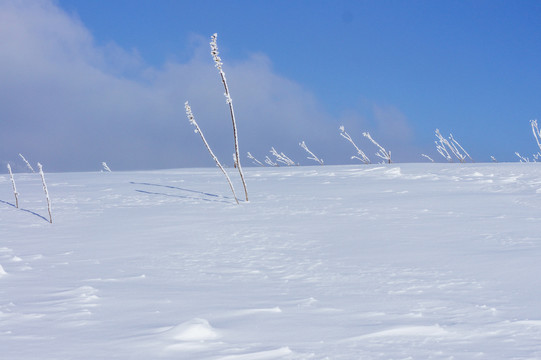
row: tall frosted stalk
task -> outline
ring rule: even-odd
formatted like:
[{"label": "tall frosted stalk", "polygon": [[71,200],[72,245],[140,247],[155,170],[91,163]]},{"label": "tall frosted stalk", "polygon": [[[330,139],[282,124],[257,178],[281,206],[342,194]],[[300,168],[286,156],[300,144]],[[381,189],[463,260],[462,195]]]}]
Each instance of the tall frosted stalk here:
[{"label": "tall frosted stalk", "polygon": [[249,201],[248,196],[247,187],[241,165],[240,160],[240,156],[238,142],[238,138],[237,129],[233,104],[227,82],[225,74],[222,68],[223,63],[219,55],[217,43],[217,35],[216,33],[212,35],[210,44],[211,48],[211,54],[213,57],[215,63],[215,67],[218,69],[225,91],[224,96],[226,97],[226,101],[229,106],[230,114],[232,122],[234,139],[236,164],[238,170],[244,187],[246,201]]},{"label": "tall frosted stalk", "polygon": [[8,162],[7,166],[10,176],[14,193],[16,204],[16,208],[19,208],[18,194],[11,167],[9,163]]},{"label": "tall frosted stalk", "polygon": [[46,197],[48,208],[49,218],[49,222],[52,223],[52,218],[51,203],[44,175],[42,165],[39,163],[38,162],[39,173],[41,177],[42,181],[43,189]]}]

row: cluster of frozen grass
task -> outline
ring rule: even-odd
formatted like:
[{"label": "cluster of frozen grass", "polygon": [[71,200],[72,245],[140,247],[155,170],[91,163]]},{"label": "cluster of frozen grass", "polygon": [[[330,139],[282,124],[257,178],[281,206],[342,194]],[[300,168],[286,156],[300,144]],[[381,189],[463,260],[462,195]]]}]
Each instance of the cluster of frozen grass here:
[{"label": "cluster of frozen grass", "polygon": [[217,169],[190,169],[132,172],[48,174],[48,186],[55,205],[55,223],[49,224],[40,178],[34,174],[18,174],[17,189],[25,197],[18,210],[14,207],[9,175],[0,175],[0,347],[3,359],[368,359],[533,359],[541,357],[540,258],[541,169],[535,164],[429,164],[247,168],[246,177],[252,192],[250,202],[238,206]]}]

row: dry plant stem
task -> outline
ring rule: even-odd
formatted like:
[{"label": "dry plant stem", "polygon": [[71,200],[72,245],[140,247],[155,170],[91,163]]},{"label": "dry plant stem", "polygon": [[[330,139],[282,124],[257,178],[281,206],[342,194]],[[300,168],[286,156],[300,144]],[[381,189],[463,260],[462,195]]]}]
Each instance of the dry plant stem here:
[{"label": "dry plant stem", "polygon": [[278,153],[274,147],[271,147],[271,151],[270,149],[271,154],[275,156],[276,157],[276,161],[285,164],[283,165],[291,166],[295,165],[295,162],[282,152],[280,153]]},{"label": "dry plant stem", "polygon": [[250,159],[256,164],[260,166],[264,166],[262,167],[266,166],[258,160],[249,152],[247,152],[247,157]]},{"label": "dry plant stem", "polygon": [[[465,149],[459,144],[457,140],[456,141],[451,133],[449,137],[449,138],[455,146],[455,150],[457,145],[466,155],[472,162],[476,162],[473,159]],[[464,155],[460,154],[460,153],[457,148],[457,152],[463,160],[462,162],[465,162],[465,158]]]},{"label": "dry plant stem", "polygon": [[313,160],[322,165],[324,164],[323,160],[318,158],[313,152],[309,150],[309,149],[305,143],[305,140],[298,144],[307,152],[313,157],[307,157],[308,159]]},{"label": "dry plant stem", "polygon": [[19,155],[25,163],[28,168],[33,172],[31,173],[35,173],[35,171],[28,161],[26,159],[20,152]]},{"label": "dry plant stem", "polygon": [[267,155],[264,161],[265,161],[266,165],[267,164],[271,166],[275,167],[279,166],[278,163],[273,162]]},{"label": "dry plant stem", "polygon": [[421,154],[421,156],[426,158],[432,162],[434,162],[434,160],[429,156],[425,154]]},{"label": "dry plant stem", "polygon": [[248,196],[247,187],[241,165],[240,160],[240,156],[238,142],[238,138],[235,115],[232,101],[225,74],[222,68],[222,64],[221,59],[218,55],[218,51],[216,39],[217,39],[217,34],[214,34],[211,38],[211,53],[213,57],[216,64],[215,65],[219,72],[225,91],[226,102],[228,103],[232,122],[234,139],[235,149],[235,153],[237,168],[239,172],[243,185],[245,193],[245,197],[246,201],[249,201]]},{"label": "dry plant stem", "polygon": [[204,136],[196,121],[189,105],[188,101],[186,101],[185,106],[186,114],[191,124],[196,128],[195,132],[199,134],[203,142],[211,156],[214,160],[217,165],[225,176],[232,192],[234,196],[236,203],[239,204],[238,198],[237,197],[232,183],[227,173],[221,164],[216,156],[211,149]]},{"label": "dry plant stem", "polygon": [[391,158],[391,151],[388,151],[384,148],[377,142],[373,139],[369,133],[370,132],[365,132],[364,131],[363,136],[367,137],[373,144],[377,146],[379,150],[376,154],[376,155],[384,160],[388,163],[392,163]]},{"label": "dry plant stem", "polygon": [[370,164],[370,160],[362,150],[356,145],[351,137],[345,130],[344,126],[340,126],[340,135],[347,140],[354,146],[357,151],[357,154],[361,157],[355,156],[351,156],[351,159],[357,159],[361,161],[366,164]]},{"label": "dry plant stem", "polygon": [[42,183],[43,187],[47,202],[48,208],[49,218],[49,222],[52,223],[51,200],[50,202],[50,200],[46,183],[43,171],[42,166],[39,162],[38,165],[39,171],[42,181]]},{"label": "dry plant stem", "polygon": [[18,194],[12,171],[10,164],[7,164],[8,172],[9,170],[10,177],[12,184],[13,189],[16,203],[16,208],[19,208]]}]

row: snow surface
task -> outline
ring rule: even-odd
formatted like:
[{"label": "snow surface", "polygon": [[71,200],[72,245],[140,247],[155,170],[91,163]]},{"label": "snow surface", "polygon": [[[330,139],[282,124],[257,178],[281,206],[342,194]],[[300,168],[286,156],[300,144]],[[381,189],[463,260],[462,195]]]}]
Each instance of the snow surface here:
[{"label": "snow surface", "polygon": [[47,206],[38,174],[15,174],[22,209],[16,210],[9,175],[0,175],[0,359],[202,359],[243,360],[278,359],[541,359],[541,168],[538,164],[421,164],[256,168],[245,169],[251,201],[237,206],[219,169],[190,169],[138,172],[45,174],[53,207],[53,224],[48,223]]}]

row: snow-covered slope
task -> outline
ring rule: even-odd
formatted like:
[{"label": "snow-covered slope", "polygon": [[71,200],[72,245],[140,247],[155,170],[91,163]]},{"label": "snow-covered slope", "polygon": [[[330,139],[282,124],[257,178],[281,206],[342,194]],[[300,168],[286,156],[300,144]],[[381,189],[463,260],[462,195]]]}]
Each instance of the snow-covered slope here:
[{"label": "snow-covered slope", "polygon": [[16,209],[8,175],[0,176],[0,358],[5,359],[378,359],[541,359],[541,168],[536,164],[402,164],[398,165],[338,166],[245,169],[251,201],[237,206],[219,169],[189,169],[143,172],[46,174],[53,207],[53,225],[47,222],[47,208],[38,174],[15,174],[22,210]]}]

